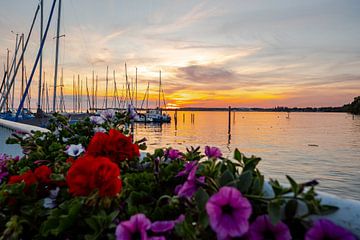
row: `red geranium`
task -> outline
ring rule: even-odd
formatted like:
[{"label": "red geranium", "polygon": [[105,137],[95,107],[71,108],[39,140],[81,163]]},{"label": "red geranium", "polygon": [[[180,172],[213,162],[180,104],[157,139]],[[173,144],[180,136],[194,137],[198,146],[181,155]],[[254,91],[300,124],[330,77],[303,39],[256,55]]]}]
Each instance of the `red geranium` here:
[{"label": "red geranium", "polygon": [[70,168],[67,175],[66,179],[68,184],[70,193],[76,196],[86,196],[90,194],[93,190],[98,189],[100,196],[114,196],[120,192],[122,185],[120,178],[120,170],[118,166],[105,157],[97,157],[89,155],[85,155],[85,156],[78,158]]},{"label": "red geranium", "polygon": [[46,184],[51,182],[50,176],[52,172],[52,171],[48,166],[44,165],[42,165],[34,170],[34,173],[39,182],[44,183]]},{"label": "red geranium", "polygon": [[109,158],[114,162],[118,163],[125,160],[131,160],[136,156],[140,155],[139,149],[137,145],[132,143],[132,140],[130,136],[126,136],[119,131],[114,129],[110,129],[109,134],[99,132],[95,134],[88,145],[87,154],[95,156],[105,156]]},{"label": "red geranium", "polygon": [[25,188],[24,191],[27,191],[31,185],[37,183],[37,180],[32,170],[29,170],[24,173],[20,175],[11,176],[9,179],[8,184],[12,185],[10,184],[21,183],[23,180],[25,184]]}]

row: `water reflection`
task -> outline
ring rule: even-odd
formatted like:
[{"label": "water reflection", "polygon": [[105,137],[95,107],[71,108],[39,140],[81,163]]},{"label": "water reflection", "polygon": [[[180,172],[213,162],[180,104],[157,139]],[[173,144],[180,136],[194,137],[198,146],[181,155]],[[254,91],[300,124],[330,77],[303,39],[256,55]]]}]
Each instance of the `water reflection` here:
[{"label": "water reflection", "polygon": [[360,199],[360,117],[341,113],[290,113],[289,118],[287,113],[267,112],[232,112],[230,131],[228,123],[229,117],[228,112],[179,112],[177,114],[177,121],[170,124],[150,124],[144,125],[139,123],[135,127],[135,136],[139,139],[145,136],[148,140],[148,150],[152,151],[156,148],[170,146],[183,150],[187,147],[194,146],[199,146],[203,149],[207,145],[220,147],[226,156],[231,156],[236,147],[247,155],[254,155],[262,157],[261,168],[265,175],[285,181],[285,174],[289,174],[299,181],[305,181],[315,178],[321,181],[321,189],[348,197]]}]

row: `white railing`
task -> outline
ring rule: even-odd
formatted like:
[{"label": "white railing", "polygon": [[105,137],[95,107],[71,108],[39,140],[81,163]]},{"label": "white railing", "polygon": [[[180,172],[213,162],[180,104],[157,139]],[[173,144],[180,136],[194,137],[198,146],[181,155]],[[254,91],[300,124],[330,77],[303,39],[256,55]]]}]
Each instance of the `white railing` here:
[{"label": "white railing", "polygon": [[17,156],[22,156],[22,150],[20,146],[15,144],[6,144],[6,140],[11,136],[11,134],[15,132],[30,133],[33,131],[37,131],[46,132],[50,130],[30,125],[15,122],[6,120],[0,119],[0,153],[3,153],[8,155]]}]

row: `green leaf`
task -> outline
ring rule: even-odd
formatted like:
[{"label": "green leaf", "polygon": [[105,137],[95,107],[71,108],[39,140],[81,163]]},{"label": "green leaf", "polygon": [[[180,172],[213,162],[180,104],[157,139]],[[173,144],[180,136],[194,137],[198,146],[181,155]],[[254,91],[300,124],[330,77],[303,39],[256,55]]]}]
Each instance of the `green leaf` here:
[{"label": "green leaf", "polygon": [[236,148],[234,152],[234,159],[240,162],[242,161],[242,159],[240,151]]},{"label": "green leaf", "polygon": [[300,191],[300,186],[295,182],[296,181],[289,176],[287,174],[286,177],[288,180],[291,186],[292,191],[293,191],[295,196],[297,196],[298,195]]},{"label": "green leaf", "polygon": [[292,199],[286,203],[285,208],[285,215],[286,219],[292,219],[295,215],[297,210],[298,204],[297,200],[296,199]]},{"label": "green leaf", "polygon": [[281,208],[280,210],[281,205],[279,200],[272,200],[274,201],[270,201],[268,205],[268,212],[270,219],[271,223],[274,225],[275,225],[280,221],[281,215]]},{"label": "green leaf", "polygon": [[199,188],[197,192],[195,194],[195,200],[198,207],[200,211],[203,211],[205,208],[205,206],[209,198],[209,196],[207,192],[202,188]]},{"label": "green leaf", "polygon": [[244,171],[239,177],[237,187],[240,191],[240,192],[244,194],[245,193],[248,191],[252,183],[253,178],[252,173],[251,171]]},{"label": "green leaf", "polygon": [[243,173],[244,172],[249,170],[254,171],[257,165],[261,160],[261,158],[251,157],[250,159],[249,157],[246,161],[244,160],[245,165],[243,169]]},{"label": "green leaf", "polygon": [[339,209],[339,207],[330,205],[320,205],[320,215],[326,215],[331,214],[335,212]]},{"label": "green leaf", "polygon": [[225,186],[229,183],[230,183],[234,181],[234,177],[232,173],[228,170],[224,171],[224,172],[220,178],[219,182],[220,184],[220,186]]},{"label": "green leaf", "polygon": [[50,235],[58,236],[66,230],[72,226],[77,218],[82,206],[82,198],[75,198],[71,200],[66,202],[65,202],[59,206],[59,208],[52,210],[47,220],[43,222],[40,228],[40,232],[42,236],[46,237]]}]

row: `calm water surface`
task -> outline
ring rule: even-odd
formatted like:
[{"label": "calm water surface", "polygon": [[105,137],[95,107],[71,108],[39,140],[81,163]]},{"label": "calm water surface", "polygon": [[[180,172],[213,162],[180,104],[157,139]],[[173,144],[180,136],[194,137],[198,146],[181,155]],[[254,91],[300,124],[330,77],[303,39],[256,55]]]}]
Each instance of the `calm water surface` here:
[{"label": "calm water surface", "polygon": [[[135,133],[137,138],[146,137],[149,151],[161,147],[171,147],[183,150],[190,146],[201,146],[202,150],[207,145],[220,147],[225,156],[232,156],[234,149],[237,148],[247,155],[255,155],[261,157],[260,169],[266,177],[276,178],[285,183],[285,174],[290,175],[298,181],[305,181],[315,179],[320,181],[319,189],[343,197],[360,200],[360,117],[342,113],[291,113],[287,119],[287,113],[269,112],[240,112],[232,113],[231,120],[231,134],[229,140],[228,131],[228,112],[178,112],[177,127],[174,120],[171,124],[155,125],[136,124]],[[194,114],[194,123],[191,122],[191,114]],[[174,112],[169,112],[173,116]]]}]

